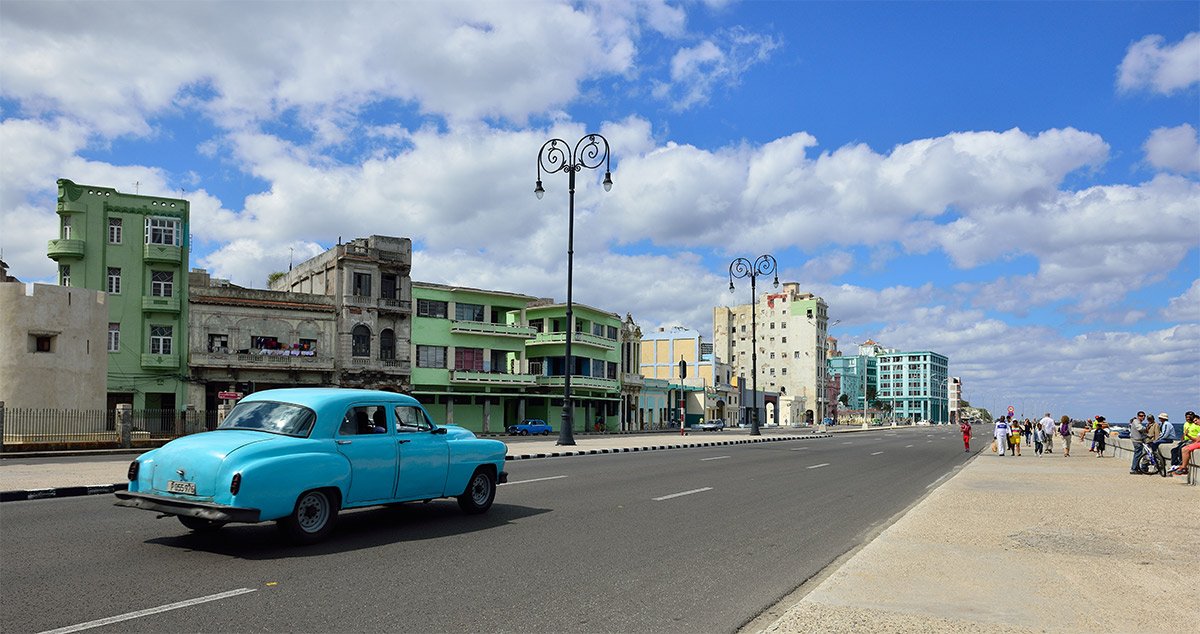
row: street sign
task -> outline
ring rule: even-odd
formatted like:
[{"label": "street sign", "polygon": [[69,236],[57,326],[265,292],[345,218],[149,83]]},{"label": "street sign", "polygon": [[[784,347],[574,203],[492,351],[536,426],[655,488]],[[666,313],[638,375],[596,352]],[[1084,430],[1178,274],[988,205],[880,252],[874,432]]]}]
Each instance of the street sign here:
[{"label": "street sign", "polygon": [[224,391],[222,392],[218,392],[218,398],[228,400],[236,400],[240,399],[245,395],[241,392],[232,392]]},{"label": "street sign", "polygon": [[1012,406],[1008,406],[1007,410],[1010,415],[1014,413],[1014,407]]}]

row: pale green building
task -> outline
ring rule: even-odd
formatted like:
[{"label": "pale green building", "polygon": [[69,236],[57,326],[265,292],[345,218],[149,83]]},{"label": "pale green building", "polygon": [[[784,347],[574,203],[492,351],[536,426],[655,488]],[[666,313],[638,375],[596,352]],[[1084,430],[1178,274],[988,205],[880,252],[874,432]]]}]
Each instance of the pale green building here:
[{"label": "pale green building", "polygon": [[188,288],[186,274],[189,258],[189,203],[183,199],[123,193],[108,187],[78,185],[67,179],[58,179],[57,212],[60,218],[60,237],[48,242],[48,256],[58,264],[59,285],[102,291],[107,294],[108,324],[105,344],[108,356],[107,405],[110,410],[118,403],[128,403],[138,410],[179,410],[186,401]]}]

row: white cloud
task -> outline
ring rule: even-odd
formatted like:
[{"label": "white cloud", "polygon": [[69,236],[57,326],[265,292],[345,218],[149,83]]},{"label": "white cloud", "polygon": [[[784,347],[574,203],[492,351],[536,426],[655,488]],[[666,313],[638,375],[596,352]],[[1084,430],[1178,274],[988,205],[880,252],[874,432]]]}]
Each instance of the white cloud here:
[{"label": "white cloud", "polygon": [[1163,319],[1170,321],[1186,323],[1193,323],[1200,322],[1200,278],[1193,281],[1190,287],[1180,295],[1169,299],[1168,306],[1162,310],[1160,314]]},{"label": "white cloud", "polygon": [[1200,142],[1198,142],[1197,131],[1192,125],[1186,123],[1172,128],[1158,128],[1153,131],[1143,146],[1148,162],[1155,167],[1183,174],[1200,172]]},{"label": "white cloud", "polygon": [[1200,32],[1192,32],[1173,45],[1164,45],[1165,39],[1162,35],[1148,35],[1130,46],[1118,69],[1117,86],[1122,91],[1145,89],[1162,94],[1171,94],[1200,82]]},{"label": "white cloud", "polygon": [[802,268],[801,279],[806,281],[819,282],[824,282],[840,277],[852,269],[855,262],[853,254],[846,251],[837,250],[807,260]]},{"label": "white cloud", "polygon": [[670,65],[670,82],[657,82],[653,91],[657,98],[670,102],[675,110],[682,111],[708,101],[718,85],[726,87],[738,84],[741,76],[754,66],[767,61],[774,50],[781,46],[781,42],[774,37],[753,33],[739,28],[723,32],[692,46],[680,48],[672,58]]}]

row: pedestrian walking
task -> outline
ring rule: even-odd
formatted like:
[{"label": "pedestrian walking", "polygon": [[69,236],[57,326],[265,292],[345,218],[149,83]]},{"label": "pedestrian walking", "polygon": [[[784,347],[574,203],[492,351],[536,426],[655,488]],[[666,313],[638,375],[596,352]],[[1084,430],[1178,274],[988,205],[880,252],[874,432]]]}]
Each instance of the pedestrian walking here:
[{"label": "pedestrian walking", "polygon": [[1043,436],[1045,444],[1045,452],[1053,454],[1053,438],[1056,431],[1056,424],[1048,412],[1039,422],[1043,432]]},{"label": "pedestrian walking", "polygon": [[964,448],[965,452],[970,452],[970,437],[972,428],[968,421],[964,420],[960,422],[960,430],[963,436]]},{"label": "pedestrian walking", "polygon": [[1035,455],[1039,456],[1043,455],[1044,443],[1045,436],[1040,424],[1034,426],[1032,433],[1035,451]]},{"label": "pedestrian walking", "polygon": [[1060,419],[1058,433],[1062,438],[1064,446],[1064,457],[1069,457],[1072,437],[1070,426],[1070,420],[1067,415],[1063,415]]},{"label": "pedestrian walking", "polygon": [[1024,419],[1022,426],[1022,433],[1024,437],[1024,441],[1027,446],[1032,440],[1032,422],[1028,419]]},{"label": "pedestrian walking", "polygon": [[1093,432],[1093,437],[1094,449],[1097,457],[1103,457],[1106,448],[1107,430],[1106,420],[1104,416],[1096,416],[1096,425]]},{"label": "pedestrian walking", "polygon": [[1002,417],[995,420],[993,446],[993,450],[997,452],[999,456],[1003,457],[1007,453],[1008,439],[1011,432],[1010,426],[1006,418]]}]

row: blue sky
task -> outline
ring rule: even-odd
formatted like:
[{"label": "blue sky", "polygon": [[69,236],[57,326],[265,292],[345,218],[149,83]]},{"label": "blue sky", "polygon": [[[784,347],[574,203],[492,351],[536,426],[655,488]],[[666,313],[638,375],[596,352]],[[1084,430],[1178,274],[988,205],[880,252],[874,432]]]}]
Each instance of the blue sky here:
[{"label": "blue sky", "polygon": [[43,245],[56,234],[54,179],[186,197],[193,202],[192,266],[260,288],[268,274],[345,239],[377,233],[414,239],[414,279],[565,297],[565,178],[548,177],[542,202],[531,196],[537,150],[546,139],[601,131],[611,142],[615,187],[604,195],[596,173],[582,178],[577,198],[576,299],[622,314],[629,312],[646,328],[681,325],[711,333],[712,306],[747,299],[727,294],[727,266],[733,257],[773,253],[785,278],[826,298],[843,351],[868,338],[902,349],[931,349],[947,354],[968,398],[994,405],[1017,399],[1078,416],[1164,408],[1176,415],[1200,405],[1200,145],[1200,5],[1194,2],[862,3],[696,1],[309,3],[212,3],[7,2],[0,14],[0,247],[14,274],[26,281],[51,281],[55,272]]}]

